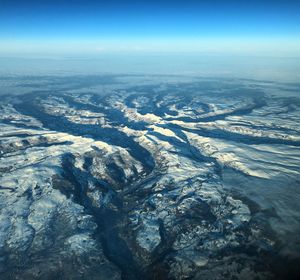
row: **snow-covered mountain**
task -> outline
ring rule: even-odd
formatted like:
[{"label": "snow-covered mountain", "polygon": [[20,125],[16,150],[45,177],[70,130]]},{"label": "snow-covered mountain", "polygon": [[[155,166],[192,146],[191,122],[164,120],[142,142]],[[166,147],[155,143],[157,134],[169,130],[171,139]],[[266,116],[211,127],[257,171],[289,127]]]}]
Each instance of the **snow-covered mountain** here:
[{"label": "snow-covered mountain", "polygon": [[299,85],[250,80],[208,79],[168,76],[130,76],[12,77],[1,78],[0,123],[0,279],[282,279],[286,276],[283,267],[289,268],[290,277],[298,272],[295,264],[299,259],[300,208],[299,204],[300,160],[300,112]]}]

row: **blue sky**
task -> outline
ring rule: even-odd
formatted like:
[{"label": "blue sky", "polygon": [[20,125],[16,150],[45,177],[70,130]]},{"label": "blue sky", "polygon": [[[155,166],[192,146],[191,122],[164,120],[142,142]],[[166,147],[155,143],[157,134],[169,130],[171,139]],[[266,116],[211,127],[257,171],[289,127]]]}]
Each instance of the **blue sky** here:
[{"label": "blue sky", "polygon": [[256,52],[289,53],[294,54],[300,52],[300,1],[255,1],[240,0],[236,1],[200,1],[185,0],[162,1],[128,1],[124,0],[90,1],[75,0],[71,1],[61,0],[34,0],[0,0],[0,54],[24,52],[74,53],[123,52],[159,51],[212,52],[230,51],[235,52]]}]

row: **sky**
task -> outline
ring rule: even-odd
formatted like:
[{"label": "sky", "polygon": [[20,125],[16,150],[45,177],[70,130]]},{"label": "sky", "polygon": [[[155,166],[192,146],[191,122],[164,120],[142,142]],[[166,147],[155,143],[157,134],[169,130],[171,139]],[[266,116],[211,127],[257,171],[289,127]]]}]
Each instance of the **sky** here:
[{"label": "sky", "polygon": [[0,0],[0,56],[19,54],[32,54],[36,53],[55,54],[79,54],[118,53],[170,52],[235,53],[258,53],[282,56],[300,56],[300,1],[293,0],[278,1],[254,0],[250,1],[242,0],[237,1],[215,0],[208,1],[198,0],[169,1],[165,0],[140,1],[112,0],[103,1],[63,0]]}]

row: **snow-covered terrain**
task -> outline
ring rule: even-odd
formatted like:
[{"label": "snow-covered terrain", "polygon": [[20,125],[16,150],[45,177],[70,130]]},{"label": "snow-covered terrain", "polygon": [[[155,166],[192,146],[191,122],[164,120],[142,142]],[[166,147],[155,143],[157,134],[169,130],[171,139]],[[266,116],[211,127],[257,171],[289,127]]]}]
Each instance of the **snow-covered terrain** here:
[{"label": "snow-covered terrain", "polygon": [[288,85],[248,80],[212,79],[164,77],[122,76],[92,76],[58,77],[2,77],[0,83],[5,89],[0,102],[0,279],[283,279],[287,276],[296,277],[298,272],[296,264],[300,258],[300,184],[300,113],[299,84]]}]

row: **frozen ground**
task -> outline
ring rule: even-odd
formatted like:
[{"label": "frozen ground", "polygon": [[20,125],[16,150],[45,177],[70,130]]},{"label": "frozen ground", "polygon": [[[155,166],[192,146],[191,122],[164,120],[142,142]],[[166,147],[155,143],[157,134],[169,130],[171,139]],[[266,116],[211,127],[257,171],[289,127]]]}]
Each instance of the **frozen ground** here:
[{"label": "frozen ground", "polygon": [[118,76],[108,75],[63,77],[48,76],[4,77],[0,79],[0,201],[0,279],[295,279],[299,276],[300,242],[300,113],[299,84],[237,79],[192,78],[173,76]]}]

